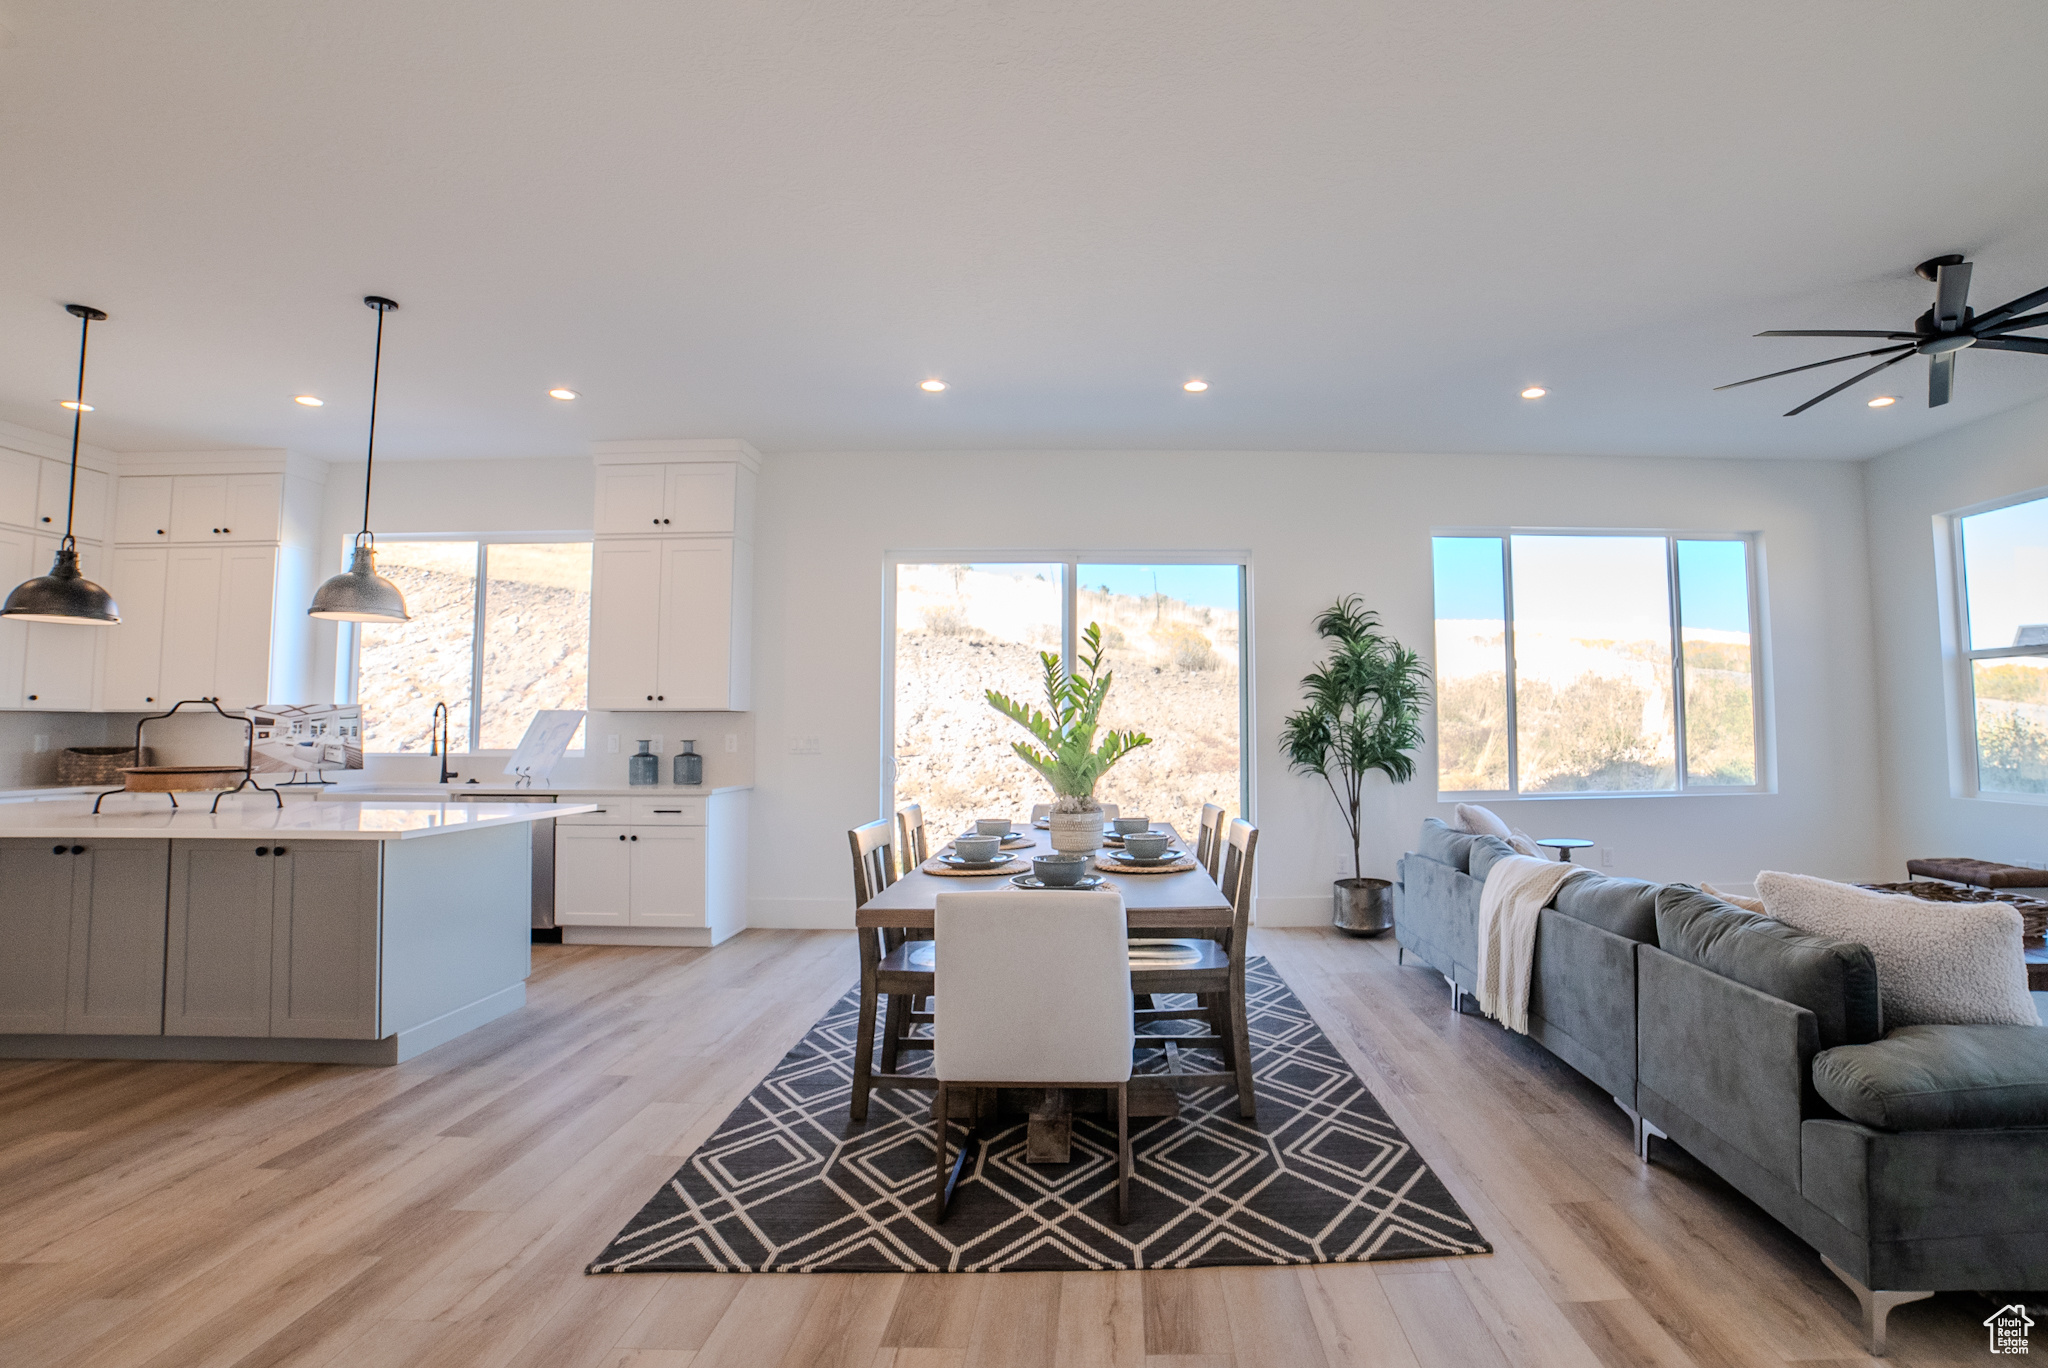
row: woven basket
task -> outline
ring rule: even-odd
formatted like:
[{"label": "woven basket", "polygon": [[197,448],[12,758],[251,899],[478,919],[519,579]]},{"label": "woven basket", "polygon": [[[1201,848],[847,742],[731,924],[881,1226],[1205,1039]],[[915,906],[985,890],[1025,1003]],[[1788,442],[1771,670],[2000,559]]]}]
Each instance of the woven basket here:
[{"label": "woven basket", "polygon": [[132,747],[88,747],[68,748],[60,752],[57,761],[57,780],[60,787],[105,786],[120,786],[123,782],[122,768],[137,765],[137,750]]}]

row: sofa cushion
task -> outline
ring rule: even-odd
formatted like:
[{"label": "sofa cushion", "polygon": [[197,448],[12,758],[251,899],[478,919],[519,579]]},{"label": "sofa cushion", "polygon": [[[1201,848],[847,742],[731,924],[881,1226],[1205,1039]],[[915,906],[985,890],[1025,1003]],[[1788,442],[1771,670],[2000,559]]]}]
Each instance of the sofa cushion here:
[{"label": "sofa cushion", "polygon": [[1643,880],[1607,876],[1589,869],[1568,879],[1558,890],[1551,904],[1556,910],[1575,919],[1637,942],[1657,943],[1656,898],[1660,885]]},{"label": "sofa cushion", "polygon": [[1496,861],[1520,853],[1508,842],[1490,835],[1478,835],[1471,838],[1468,872],[1476,879],[1484,883]]},{"label": "sofa cushion", "polygon": [[1896,1026],[1935,1024],[2037,1025],[2039,1020],[2028,994],[2020,912],[2004,903],[1946,903],[1872,891],[1811,876],[1765,871],[1757,874],[1757,887],[1772,917],[1805,933],[1866,944],[1875,958],[1887,1021]]},{"label": "sofa cushion", "polygon": [[1462,872],[1469,872],[1469,850],[1474,837],[1470,834],[1457,831],[1441,820],[1433,817],[1424,820],[1416,852]]},{"label": "sofa cushion", "polygon": [[1738,910],[1690,886],[1673,883],[1656,894],[1657,943],[1665,951],[1735,981],[1815,1013],[1821,1048],[1867,1043],[1882,1038],[1881,1005],[1874,957],[1866,946],[1801,933],[1770,918]]},{"label": "sofa cushion", "polygon": [[2048,1027],[2011,1025],[1915,1025],[1901,1028],[1880,1041],[1828,1049],[1814,1057],[1813,1074],[1816,1091],[1845,1117],[1879,1129],[1900,1131],[2048,1126]]}]

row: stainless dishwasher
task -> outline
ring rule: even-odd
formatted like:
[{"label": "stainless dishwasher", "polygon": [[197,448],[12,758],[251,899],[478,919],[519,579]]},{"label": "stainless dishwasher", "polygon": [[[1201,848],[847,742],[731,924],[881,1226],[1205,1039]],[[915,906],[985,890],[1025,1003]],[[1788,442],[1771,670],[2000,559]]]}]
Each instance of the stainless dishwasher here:
[{"label": "stainless dishwasher", "polygon": [[[529,824],[531,879],[531,927],[540,930],[555,929],[555,823],[553,819],[542,819]],[[449,796],[455,801],[481,803],[554,803],[560,800],[556,795],[535,792],[505,793],[471,793],[456,791]]]}]

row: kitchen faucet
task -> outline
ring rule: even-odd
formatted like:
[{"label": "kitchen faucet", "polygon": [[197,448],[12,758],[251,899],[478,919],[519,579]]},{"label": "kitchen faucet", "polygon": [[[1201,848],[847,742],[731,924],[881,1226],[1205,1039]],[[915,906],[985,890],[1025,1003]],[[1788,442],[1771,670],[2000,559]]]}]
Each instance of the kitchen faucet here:
[{"label": "kitchen faucet", "polygon": [[430,725],[430,753],[441,757],[439,783],[445,784],[457,776],[448,766],[450,710],[445,702],[437,702]]}]

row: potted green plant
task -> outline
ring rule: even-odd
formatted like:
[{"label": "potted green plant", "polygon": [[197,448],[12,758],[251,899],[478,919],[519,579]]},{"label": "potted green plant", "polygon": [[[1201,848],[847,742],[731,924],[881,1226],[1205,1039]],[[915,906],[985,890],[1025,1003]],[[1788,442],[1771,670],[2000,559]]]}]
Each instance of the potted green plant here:
[{"label": "potted green plant", "polygon": [[1037,743],[1013,742],[1012,751],[1046,778],[1055,796],[1049,826],[1052,849],[1064,853],[1085,854],[1102,846],[1103,827],[1100,805],[1093,795],[1096,782],[1124,756],[1152,741],[1139,730],[1111,730],[1097,746],[1098,717],[1113,682],[1113,672],[1102,670],[1103,648],[1098,624],[1090,623],[1083,634],[1083,650],[1077,654],[1075,671],[1068,672],[1057,653],[1041,652],[1047,707],[1043,712],[990,689],[984,693],[989,706],[1029,731]]},{"label": "potted green plant", "polygon": [[1317,634],[1332,643],[1330,655],[1301,681],[1305,706],[1285,719],[1280,739],[1292,771],[1322,777],[1344,815],[1353,850],[1353,877],[1334,881],[1334,924],[1347,931],[1373,936],[1393,925],[1389,881],[1362,877],[1360,807],[1364,784],[1374,771],[1385,775],[1392,783],[1405,783],[1414,775],[1414,750],[1422,744],[1421,718],[1430,698],[1429,668],[1417,655],[1381,631],[1377,613],[1363,610],[1358,596],[1345,596],[1316,619]]}]

